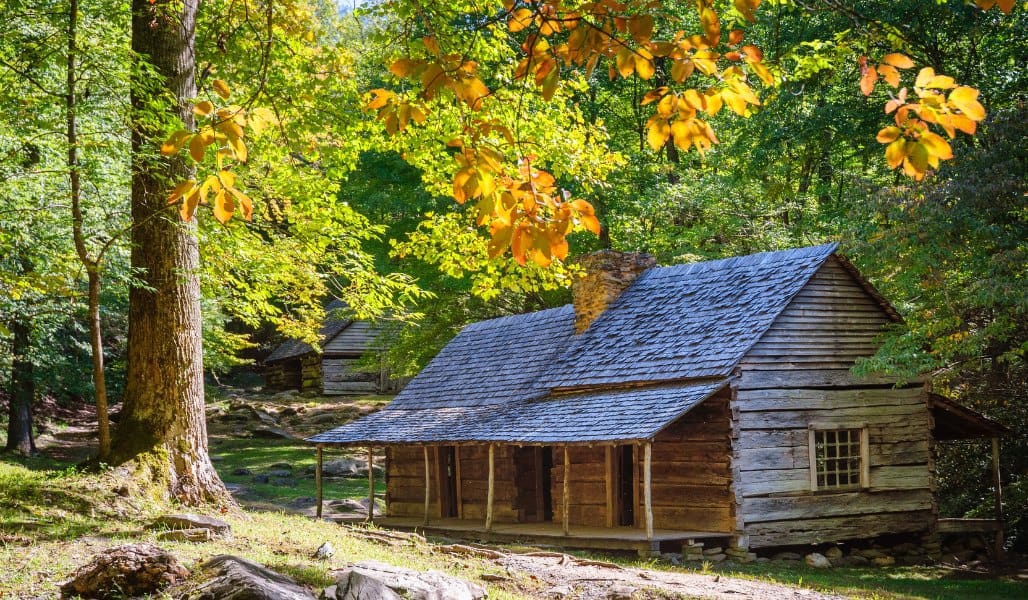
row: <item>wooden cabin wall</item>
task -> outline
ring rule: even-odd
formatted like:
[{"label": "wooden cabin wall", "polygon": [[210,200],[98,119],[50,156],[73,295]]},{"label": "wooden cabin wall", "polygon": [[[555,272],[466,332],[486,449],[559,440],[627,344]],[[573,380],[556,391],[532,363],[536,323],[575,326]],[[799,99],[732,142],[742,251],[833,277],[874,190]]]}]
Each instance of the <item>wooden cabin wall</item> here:
[{"label": "wooden cabin wall", "polygon": [[[460,468],[461,502],[461,514],[464,519],[484,520],[486,516],[488,489],[488,445],[470,445],[458,447]],[[510,523],[517,522],[516,495],[513,446],[496,445],[494,462],[495,472],[493,518],[497,523]]]},{"label": "wooden cabin wall", "polygon": [[371,324],[366,321],[354,321],[337,334],[325,342],[323,350],[326,355],[340,354],[345,355],[360,356],[368,347],[376,335],[372,330]]},{"label": "wooden cabin wall", "polygon": [[[569,524],[602,527],[607,525],[606,492],[606,451],[604,447],[569,446],[568,450],[570,463],[569,497]],[[551,493],[554,523],[562,523],[563,517],[564,446],[553,446],[553,467],[551,471]]]},{"label": "wooden cabin wall", "polygon": [[[393,446],[386,449],[387,457],[386,499],[388,516],[421,518],[424,514],[425,473],[423,448],[418,446]],[[488,487],[488,447],[483,445],[457,446],[459,478],[458,485],[459,506],[458,511],[460,518],[485,521]],[[494,522],[516,522],[513,452],[509,446],[497,446],[495,454]],[[440,518],[439,492],[440,488],[437,449],[430,446],[430,496],[429,513],[431,518]]]},{"label": "wooden cabin wall", "polygon": [[[733,415],[733,472],[738,528],[744,531],[751,547],[803,544],[872,537],[887,533],[922,531],[930,528],[936,511],[929,441],[931,424],[924,389],[918,384],[896,389],[892,378],[857,378],[849,372],[857,358],[874,354],[876,337],[890,320],[884,310],[834,258],[814,276],[742,361],[731,404]],[[809,431],[812,426],[821,429],[867,428],[868,436],[869,479],[867,488],[856,491],[812,491],[810,463]]]},{"label": "wooden cabin wall", "polygon": [[379,390],[380,374],[357,371],[354,367],[358,361],[358,357],[344,358],[325,357],[322,361],[322,386],[324,395],[359,394],[374,393]]},{"label": "wooden cabin wall", "polygon": [[302,381],[301,372],[301,364],[299,359],[294,359],[270,364],[265,367],[265,387],[270,390],[300,390]]},{"label": "wooden cabin wall", "polygon": [[[732,491],[731,449],[731,419],[728,390],[723,390],[688,413],[657,436],[652,445],[651,480],[654,527],[681,530],[735,532],[735,504]],[[637,497],[636,520],[637,526],[643,525],[643,481],[640,475]],[[640,451],[637,472],[642,473],[643,457]]]},{"label": "wooden cabin wall", "polygon": [[322,386],[321,377],[321,357],[315,353],[311,353],[299,359],[299,375],[300,383],[299,388],[303,391],[320,391]]}]

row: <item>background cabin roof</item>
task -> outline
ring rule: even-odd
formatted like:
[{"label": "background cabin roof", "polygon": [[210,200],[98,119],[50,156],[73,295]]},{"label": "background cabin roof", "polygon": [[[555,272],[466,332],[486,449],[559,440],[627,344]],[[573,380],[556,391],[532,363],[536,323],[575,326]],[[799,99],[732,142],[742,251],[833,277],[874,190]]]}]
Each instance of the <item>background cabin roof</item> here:
[{"label": "background cabin roof", "polygon": [[[346,304],[337,299],[333,299],[325,308],[326,317],[319,331],[319,339],[323,343],[337,335],[352,323],[352,319],[338,318],[337,313],[348,308]],[[269,364],[300,357],[316,351],[310,344],[296,339],[289,339],[278,345],[264,361],[265,364]]]},{"label": "background cabin roof", "polygon": [[502,404],[487,404],[464,406],[437,406],[413,409],[391,406],[358,420],[309,438],[308,442],[341,445],[387,445],[392,444],[485,442],[531,444],[617,442],[650,439],[727,384],[726,380],[721,380],[618,390],[605,390],[547,397],[543,399],[523,399]]},{"label": "background cabin roof", "polygon": [[838,247],[833,243],[819,246],[763,253],[733,258],[649,269],[641,275],[580,335],[575,338],[540,383],[550,389],[675,380],[728,375],[750,347],[756,343],[786,306]]}]

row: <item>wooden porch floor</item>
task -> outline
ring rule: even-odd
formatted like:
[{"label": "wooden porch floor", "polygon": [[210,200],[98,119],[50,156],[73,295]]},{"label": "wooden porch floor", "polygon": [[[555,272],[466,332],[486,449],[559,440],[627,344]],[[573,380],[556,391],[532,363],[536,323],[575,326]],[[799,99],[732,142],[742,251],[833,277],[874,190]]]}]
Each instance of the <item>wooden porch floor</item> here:
[{"label": "wooden porch floor", "polygon": [[660,550],[661,544],[676,545],[689,540],[724,539],[731,538],[730,534],[714,532],[686,531],[663,529],[655,529],[651,540],[647,540],[645,530],[627,527],[608,528],[600,527],[572,526],[569,535],[565,536],[560,524],[547,522],[531,523],[494,523],[491,532],[484,531],[484,524],[481,520],[435,519],[426,527],[421,519],[397,517],[376,518],[375,523],[380,527],[402,530],[415,530],[428,534],[495,542],[522,542],[538,545],[586,549],[631,550],[646,554]]}]

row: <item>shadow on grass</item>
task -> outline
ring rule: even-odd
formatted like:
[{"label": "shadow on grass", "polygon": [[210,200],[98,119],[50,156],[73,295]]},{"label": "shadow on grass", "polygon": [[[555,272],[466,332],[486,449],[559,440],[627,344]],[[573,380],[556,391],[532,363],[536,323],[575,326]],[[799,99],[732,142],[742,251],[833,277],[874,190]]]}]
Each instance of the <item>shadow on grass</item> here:
[{"label": "shadow on grass", "polygon": [[737,566],[715,569],[720,573],[808,587],[823,591],[839,593],[860,598],[975,599],[995,600],[1028,597],[1028,584],[1000,579],[970,579],[948,570],[936,567],[842,568],[827,569],[823,570],[775,563],[764,563],[753,565]]},{"label": "shadow on grass", "polygon": [[122,533],[120,520],[112,517],[110,506],[101,505],[99,489],[89,487],[98,480],[81,474],[66,465],[64,470],[47,469],[57,465],[44,459],[3,456],[0,460],[0,535],[13,537],[25,535],[35,540],[67,540],[89,535],[113,536]]}]

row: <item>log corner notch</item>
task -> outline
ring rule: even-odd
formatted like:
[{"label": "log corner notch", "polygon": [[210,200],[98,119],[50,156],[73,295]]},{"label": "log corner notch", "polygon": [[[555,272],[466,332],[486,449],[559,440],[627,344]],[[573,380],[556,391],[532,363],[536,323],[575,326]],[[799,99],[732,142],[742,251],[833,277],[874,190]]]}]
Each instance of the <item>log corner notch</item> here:
[{"label": "log corner notch", "polygon": [[322,517],[323,507],[323,447],[319,444],[316,448],[316,469],[315,473],[316,485],[316,516],[319,521]]}]

